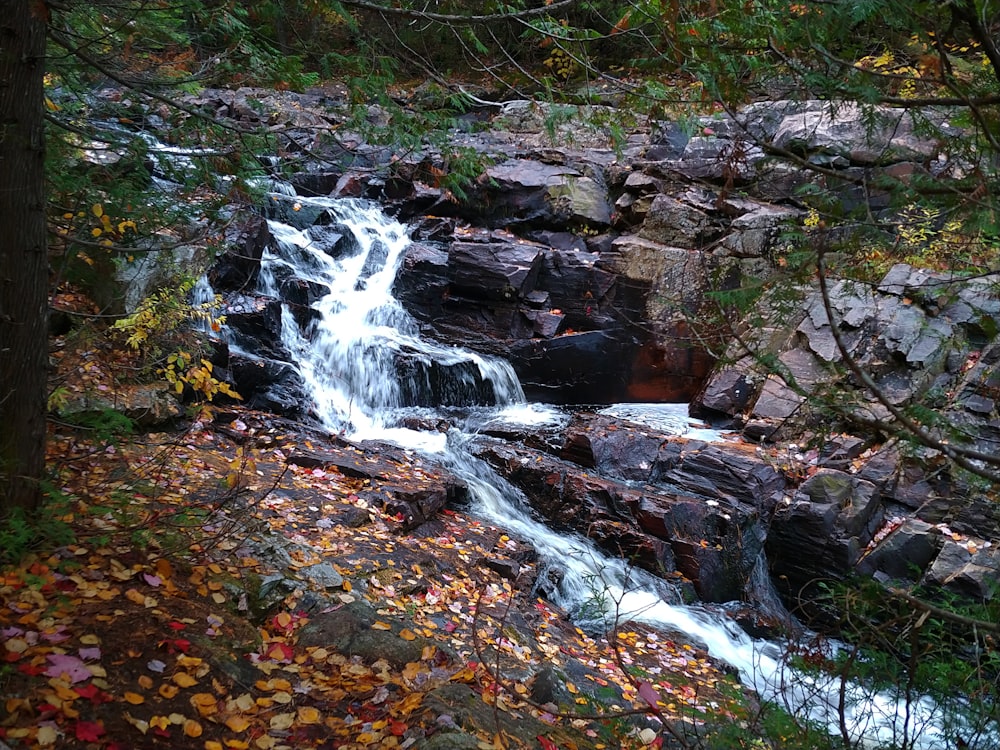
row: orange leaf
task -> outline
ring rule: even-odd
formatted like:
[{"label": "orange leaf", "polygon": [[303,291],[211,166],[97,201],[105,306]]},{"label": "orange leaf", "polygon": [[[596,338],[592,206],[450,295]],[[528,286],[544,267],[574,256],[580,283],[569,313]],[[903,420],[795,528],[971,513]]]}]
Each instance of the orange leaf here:
[{"label": "orange leaf", "polygon": [[316,724],[320,722],[321,716],[319,711],[313,707],[306,706],[298,708],[298,719],[301,724]]},{"label": "orange leaf", "polygon": [[242,716],[230,716],[225,722],[226,726],[231,730],[238,733],[245,731],[252,723]]},{"label": "orange leaf", "polygon": [[183,729],[184,733],[187,737],[194,738],[200,737],[202,735],[203,731],[202,725],[196,721],[189,719],[184,721]]},{"label": "orange leaf", "polygon": [[132,692],[125,692],[123,698],[124,696],[125,701],[133,705],[138,705],[144,703],[145,699],[142,695]]},{"label": "orange leaf", "polygon": [[198,681],[193,677],[186,673],[178,673],[173,675],[172,679],[175,684],[182,688],[190,687],[196,685]]}]

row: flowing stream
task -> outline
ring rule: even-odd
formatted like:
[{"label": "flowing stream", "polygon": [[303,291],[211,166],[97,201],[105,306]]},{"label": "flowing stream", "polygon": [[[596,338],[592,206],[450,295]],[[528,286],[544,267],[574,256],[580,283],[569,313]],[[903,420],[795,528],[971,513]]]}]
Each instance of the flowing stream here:
[{"label": "flowing stream", "polygon": [[[667,583],[605,554],[582,536],[557,534],[535,519],[523,495],[465,449],[485,422],[536,423],[558,418],[557,410],[525,403],[521,387],[509,363],[422,339],[416,323],[392,295],[393,282],[409,239],[406,227],[386,217],[376,205],[351,200],[311,199],[274,194],[271,201],[283,208],[282,219],[302,219],[303,230],[274,219],[270,224],[277,246],[265,252],[261,266],[260,293],[281,298],[290,283],[312,290],[311,313],[306,321],[286,304],[282,314],[282,337],[313,398],[315,413],[329,430],[357,440],[375,438],[434,455],[468,483],[475,514],[534,545],[542,565],[559,570],[558,587],[549,597],[585,626],[601,627],[615,617],[680,630],[708,645],[710,653],[740,669],[741,679],[763,697],[786,705],[792,712],[825,723],[835,735],[841,732],[840,704],[844,701],[844,726],[862,746],[900,745],[905,732],[912,748],[929,750],[953,746],[942,730],[941,708],[924,698],[905,704],[888,695],[872,693],[850,684],[842,695],[837,680],[827,684],[784,667],[777,645],[751,639],[726,618],[697,607],[668,603],[673,599]],[[401,416],[436,407],[470,407],[463,427],[445,434],[400,428]],[[680,432],[687,428],[685,419],[673,418]]]}]

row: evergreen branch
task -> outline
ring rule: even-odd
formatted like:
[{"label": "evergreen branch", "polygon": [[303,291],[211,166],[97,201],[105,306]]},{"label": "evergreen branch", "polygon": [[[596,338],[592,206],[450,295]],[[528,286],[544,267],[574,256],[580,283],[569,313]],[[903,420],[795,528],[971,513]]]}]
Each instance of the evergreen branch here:
[{"label": "evergreen branch", "polygon": [[242,134],[243,130],[236,126],[222,122],[207,114],[172,98],[151,90],[148,86],[138,81],[130,80],[114,71],[72,43],[59,32],[50,28],[49,36],[56,43],[85,63],[115,82],[135,92],[204,121],[211,123],[229,131]]},{"label": "evergreen branch", "polygon": [[556,11],[570,8],[581,3],[581,0],[559,0],[550,5],[519,11],[478,15],[456,14],[444,14],[412,9],[387,6],[365,0],[341,0],[341,5],[378,13],[419,20],[427,20],[450,25],[473,25],[508,20],[516,20],[547,15],[551,15]]}]

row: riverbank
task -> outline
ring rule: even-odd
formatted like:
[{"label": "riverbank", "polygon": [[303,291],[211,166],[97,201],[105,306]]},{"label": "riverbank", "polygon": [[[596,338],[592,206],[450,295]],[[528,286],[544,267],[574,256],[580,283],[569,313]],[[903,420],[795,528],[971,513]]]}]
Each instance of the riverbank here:
[{"label": "riverbank", "polygon": [[592,637],[575,628],[560,611],[532,595],[533,557],[529,548],[499,530],[449,507],[414,528],[385,499],[447,493],[451,480],[423,462],[399,463],[266,415],[237,408],[207,413],[181,431],[155,433],[99,444],[81,433],[57,428],[52,435],[50,460],[64,504],[56,520],[74,531],[73,541],[5,569],[0,585],[2,645],[0,741],[16,747],[357,747],[636,747],[674,743],[671,731],[694,735],[740,714],[734,680],[702,651],[670,634],[625,624],[607,637]]}]

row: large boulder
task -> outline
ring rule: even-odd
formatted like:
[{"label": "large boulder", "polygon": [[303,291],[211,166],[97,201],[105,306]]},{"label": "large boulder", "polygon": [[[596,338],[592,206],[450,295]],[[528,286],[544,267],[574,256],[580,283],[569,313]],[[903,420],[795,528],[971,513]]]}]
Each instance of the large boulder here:
[{"label": "large boulder", "polygon": [[883,521],[884,513],[876,486],[845,472],[822,468],[803,483],[794,493],[779,500],[772,507],[766,547],[772,575],[780,591],[789,599],[798,600],[813,590],[820,582],[843,579],[852,572]]}]

